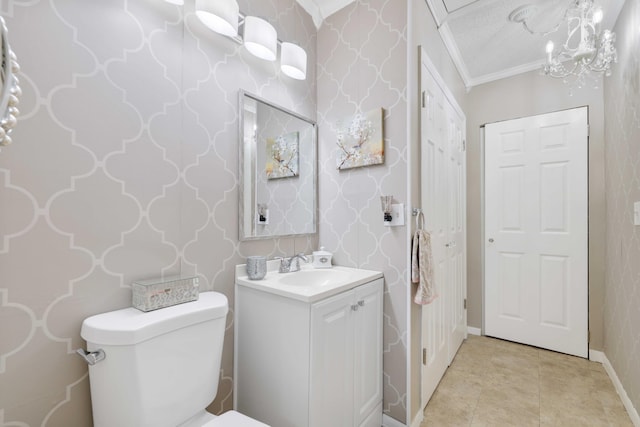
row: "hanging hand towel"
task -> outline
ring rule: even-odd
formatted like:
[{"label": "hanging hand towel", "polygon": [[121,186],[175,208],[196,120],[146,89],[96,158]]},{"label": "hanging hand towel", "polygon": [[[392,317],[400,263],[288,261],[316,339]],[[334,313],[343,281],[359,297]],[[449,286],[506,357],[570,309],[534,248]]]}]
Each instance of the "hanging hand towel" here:
[{"label": "hanging hand towel", "polygon": [[438,296],[435,290],[435,286],[433,278],[433,266],[430,237],[429,233],[422,229],[417,229],[414,235],[412,243],[412,283],[418,283],[418,286],[414,301],[417,304],[425,305],[430,303]]}]

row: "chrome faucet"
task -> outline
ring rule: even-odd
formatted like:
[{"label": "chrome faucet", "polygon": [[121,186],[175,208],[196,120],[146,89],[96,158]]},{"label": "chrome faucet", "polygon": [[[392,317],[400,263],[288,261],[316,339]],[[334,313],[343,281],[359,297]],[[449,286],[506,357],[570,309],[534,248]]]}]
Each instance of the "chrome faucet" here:
[{"label": "chrome faucet", "polygon": [[308,258],[302,253],[301,253],[288,258],[279,258],[280,260],[279,273],[295,272],[300,270],[300,262],[301,258],[304,262],[308,262]]}]

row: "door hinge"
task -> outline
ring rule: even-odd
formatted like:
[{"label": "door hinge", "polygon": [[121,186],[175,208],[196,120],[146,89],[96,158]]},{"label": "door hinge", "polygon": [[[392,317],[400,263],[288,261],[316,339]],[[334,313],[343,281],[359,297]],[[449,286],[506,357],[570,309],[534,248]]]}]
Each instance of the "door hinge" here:
[{"label": "door hinge", "polygon": [[466,151],[466,139],[463,139],[462,144],[462,150],[463,152]]},{"label": "door hinge", "polygon": [[587,124],[587,136],[590,137],[590,126],[591,125]]},{"label": "door hinge", "polygon": [[465,297],[463,304],[464,309],[466,310],[467,308],[467,300]]},{"label": "door hinge", "polygon": [[427,366],[427,349],[425,348],[423,348],[422,353],[422,361],[423,365]]},{"label": "door hinge", "polygon": [[421,96],[421,100],[422,108],[425,108],[426,106],[426,91],[422,91]]}]

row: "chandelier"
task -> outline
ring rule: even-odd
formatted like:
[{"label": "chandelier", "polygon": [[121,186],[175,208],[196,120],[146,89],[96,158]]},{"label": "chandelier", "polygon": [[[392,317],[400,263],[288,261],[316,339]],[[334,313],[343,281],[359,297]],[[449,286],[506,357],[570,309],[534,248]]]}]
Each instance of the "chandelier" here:
[{"label": "chandelier", "polygon": [[542,74],[574,82],[580,87],[585,84],[586,77],[593,74],[609,76],[611,72],[611,64],[617,62],[617,54],[614,46],[615,34],[609,29],[602,31],[601,24],[603,17],[602,9],[594,4],[594,0],[573,0],[565,12],[563,18],[553,30],[543,33],[535,33],[526,22],[531,13],[522,8],[516,9],[509,18],[513,21],[520,22],[530,33],[547,35],[556,31],[565,19],[567,24],[567,34],[566,41],[557,47],[551,39],[546,43],[546,62],[543,67]]}]

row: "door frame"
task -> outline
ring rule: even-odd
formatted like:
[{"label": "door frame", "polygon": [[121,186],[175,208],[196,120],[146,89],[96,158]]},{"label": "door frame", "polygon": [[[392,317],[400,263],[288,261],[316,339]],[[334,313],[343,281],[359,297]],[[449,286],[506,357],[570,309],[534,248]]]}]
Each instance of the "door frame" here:
[{"label": "door frame", "polygon": [[[591,288],[590,265],[590,206],[590,148],[589,144],[591,139],[590,116],[590,109],[589,105],[582,105],[574,107],[532,114],[527,116],[522,116],[485,123],[481,125],[479,130],[480,152],[480,183],[481,187],[480,200],[480,219],[481,223],[480,238],[481,280],[481,324],[480,335],[485,336],[485,297],[486,285],[485,281],[486,273],[485,240],[485,214],[486,208],[485,197],[486,193],[485,180],[486,149],[485,130],[485,126],[489,124],[525,118],[535,116],[583,108],[587,108],[587,149],[586,168],[587,174],[586,178],[587,188],[587,260],[586,258],[587,267],[587,345],[590,346],[590,292]],[[587,359],[590,359],[590,347],[587,350],[588,355]]]}]

